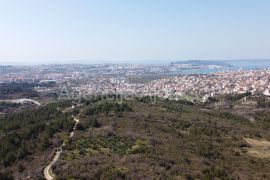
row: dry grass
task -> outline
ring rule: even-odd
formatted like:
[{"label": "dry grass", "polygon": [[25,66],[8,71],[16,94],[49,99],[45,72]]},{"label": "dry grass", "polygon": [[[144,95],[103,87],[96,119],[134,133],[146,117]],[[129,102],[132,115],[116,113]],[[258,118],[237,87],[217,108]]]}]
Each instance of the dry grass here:
[{"label": "dry grass", "polygon": [[254,157],[263,158],[270,158],[270,141],[269,141],[262,139],[261,140],[248,138],[244,138],[244,140],[251,146],[247,148],[246,148],[248,152],[248,154]]}]

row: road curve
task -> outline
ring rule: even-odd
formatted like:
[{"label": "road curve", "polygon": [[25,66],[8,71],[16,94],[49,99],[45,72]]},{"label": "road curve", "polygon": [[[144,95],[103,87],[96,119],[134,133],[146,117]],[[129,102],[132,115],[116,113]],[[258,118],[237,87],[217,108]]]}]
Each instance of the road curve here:
[{"label": "road curve", "polygon": [[0,102],[8,102],[15,103],[19,103],[24,104],[22,103],[30,102],[37,105],[38,106],[42,105],[39,103],[39,102],[32,99],[28,99],[24,98],[22,99],[18,99],[4,100],[0,100]]},{"label": "road curve", "polygon": [[[49,165],[45,167],[44,172],[44,176],[46,180],[54,180],[55,178],[55,176],[52,171],[52,167],[58,160],[59,159],[62,152],[62,148],[66,145],[63,143],[57,150],[57,151],[53,159],[49,164]],[[79,119],[75,117],[73,117],[73,118],[75,122],[75,126],[74,124],[73,130],[70,134],[69,138],[72,138],[74,135],[74,131],[76,130],[77,126],[78,122],[79,124]]]},{"label": "road curve", "polygon": [[64,142],[57,151],[53,159],[47,167],[46,165],[46,168],[44,170],[44,175],[47,180],[52,180],[56,177],[55,176],[52,171],[52,166],[56,163],[60,156],[62,152],[62,146],[64,146]]}]

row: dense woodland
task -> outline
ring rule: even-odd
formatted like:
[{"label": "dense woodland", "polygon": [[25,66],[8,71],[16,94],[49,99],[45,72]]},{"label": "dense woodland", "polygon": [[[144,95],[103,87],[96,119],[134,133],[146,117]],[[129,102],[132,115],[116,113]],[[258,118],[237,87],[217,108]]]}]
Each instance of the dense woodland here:
[{"label": "dense woodland", "polygon": [[52,81],[47,81],[49,82],[40,82],[42,83],[34,82],[36,83],[20,82],[0,83],[0,99],[6,99],[23,98],[34,98],[39,97],[39,95],[35,90],[34,88],[37,87],[53,87],[57,84],[56,83]]},{"label": "dense woodland", "polygon": [[0,83],[0,99],[17,98],[26,97],[30,98],[37,97],[38,95],[38,94],[35,90],[34,92],[34,87],[37,85],[34,83],[17,83],[13,82],[11,83]]},{"label": "dense woodland", "polygon": [[[56,108],[64,105],[60,104],[55,103],[32,110],[27,110],[23,112],[7,114],[4,118],[0,119],[0,167],[2,175],[7,174],[14,174],[10,172],[18,171],[22,172],[28,168],[35,168],[33,167],[24,167],[28,165],[23,162],[28,161],[30,162],[39,156],[43,152],[48,150],[52,150],[55,145],[52,140],[55,139],[54,134],[61,132],[68,132],[72,130],[74,124],[72,118],[67,114],[62,113],[62,112]],[[35,172],[35,177],[42,177],[42,166],[39,172]],[[58,143],[61,143],[62,139],[60,139]],[[45,165],[46,161],[42,164]]]}]

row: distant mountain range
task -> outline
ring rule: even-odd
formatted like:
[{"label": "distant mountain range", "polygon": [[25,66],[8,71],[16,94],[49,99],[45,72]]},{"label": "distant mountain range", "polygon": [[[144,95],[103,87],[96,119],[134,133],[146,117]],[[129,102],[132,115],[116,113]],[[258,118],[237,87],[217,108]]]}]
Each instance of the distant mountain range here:
[{"label": "distant mountain range", "polygon": [[218,61],[206,60],[188,60],[186,61],[180,61],[170,63],[173,65],[177,65],[186,64],[194,66],[206,66],[213,65],[225,67],[231,67],[233,66],[229,64],[222,61]]}]

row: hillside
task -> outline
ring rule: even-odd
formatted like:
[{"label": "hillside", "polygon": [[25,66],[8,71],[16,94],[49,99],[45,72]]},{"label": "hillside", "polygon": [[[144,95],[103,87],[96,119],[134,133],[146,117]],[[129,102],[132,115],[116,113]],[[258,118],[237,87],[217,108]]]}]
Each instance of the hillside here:
[{"label": "hillside", "polygon": [[[6,147],[1,149],[1,165],[2,176],[20,178],[29,176],[34,179],[43,178],[42,171],[50,159],[48,154],[52,155],[54,147],[59,147],[60,143],[64,140],[66,144],[60,158],[53,167],[53,173],[60,179],[216,179],[266,179],[270,178],[269,147],[270,141],[268,106],[253,106],[249,102],[263,101],[259,98],[250,97],[244,104],[241,99],[233,99],[227,102],[232,106],[214,106],[211,101],[206,104],[197,105],[184,101],[170,101],[158,98],[154,104],[150,97],[136,98],[121,102],[116,98],[105,99],[103,96],[95,99],[78,104],[74,109],[66,108],[72,105],[68,102],[51,104],[31,111],[21,112],[26,115],[33,113],[31,118],[20,119],[16,114],[8,116],[0,120],[1,124],[9,122],[9,131],[1,128],[1,147]],[[28,150],[24,156],[17,157],[15,151],[14,158],[6,160],[8,150],[12,150],[8,155],[16,149],[27,146],[34,142],[34,151]],[[73,137],[69,140],[66,136],[73,124],[71,114],[79,114],[80,121]],[[31,139],[27,136],[19,136],[20,141],[13,138],[17,132],[25,132],[27,127],[35,128],[38,124],[39,129]],[[254,112],[240,113],[239,109],[252,108]],[[36,113],[43,117],[37,120],[34,118]],[[24,123],[18,123],[19,128],[14,126],[21,119]],[[252,116],[254,120],[247,119]],[[25,117],[21,113],[19,117]],[[220,100],[216,98],[215,103]],[[49,128],[51,133],[47,134]]]}]

